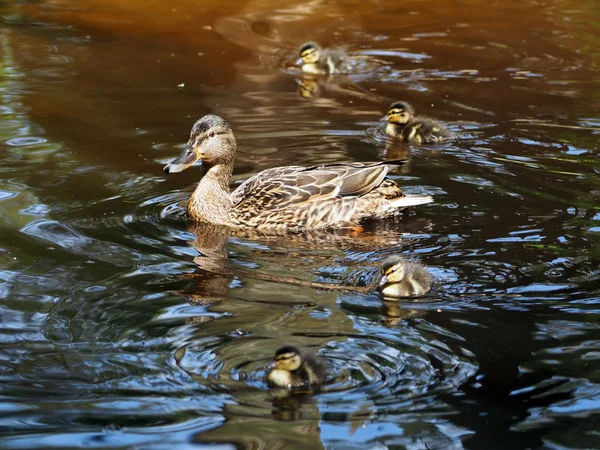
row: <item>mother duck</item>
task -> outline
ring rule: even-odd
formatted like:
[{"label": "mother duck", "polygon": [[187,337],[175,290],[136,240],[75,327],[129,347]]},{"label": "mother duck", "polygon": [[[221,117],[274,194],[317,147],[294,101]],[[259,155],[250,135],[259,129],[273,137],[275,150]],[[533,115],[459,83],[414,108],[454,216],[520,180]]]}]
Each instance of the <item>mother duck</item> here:
[{"label": "mother duck", "polygon": [[198,161],[202,161],[202,177],[187,206],[187,213],[192,220],[226,226],[281,231],[353,227],[368,219],[381,219],[396,215],[405,208],[431,202],[432,198],[428,196],[406,196],[394,181],[386,178],[387,173],[404,164],[406,160],[365,163],[342,163],[318,165],[310,167],[290,166],[272,168],[262,171],[248,179],[232,192],[228,188],[233,169],[236,149],[236,139],[227,121],[215,115],[205,115],[194,124],[189,140],[182,154],[163,168],[165,173],[179,173]]}]

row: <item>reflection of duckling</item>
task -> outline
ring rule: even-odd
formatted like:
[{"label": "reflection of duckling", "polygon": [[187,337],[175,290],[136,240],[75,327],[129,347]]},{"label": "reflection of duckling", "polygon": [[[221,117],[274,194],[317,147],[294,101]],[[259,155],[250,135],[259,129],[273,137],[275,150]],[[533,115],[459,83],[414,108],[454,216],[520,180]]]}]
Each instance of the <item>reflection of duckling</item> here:
[{"label": "reflection of duckling", "polygon": [[320,89],[319,84],[315,79],[311,78],[305,78],[298,84],[298,92],[301,97],[306,98],[310,98],[314,97],[318,94]]},{"label": "reflection of duckling", "polygon": [[267,381],[272,384],[279,387],[292,387],[306,385],[321,385],[324,381],[324,370],[323,365],[319,358],[310,351],[293,346],[287,345],[278,349],[275,354],[272,369],[267,376]]},{"label": "reflection of duckling", "polygon": [[[391,327],[395,326],[403,320],[412,319],[426,315],[426,310],[420,309],[411,309],[410,307],[411,303],[405,302],[399,302],[397,298],[385,297],[383,303],[383,311],[381,323],[386,326]],[[412,303],[414,300],[410,299]]]},{"label": "reflection of duckling", "polygon": [[411,146],[407,144],[396,139],[388,139],[385,143],[385,148],[380,150],[378,156],[383,159],[402,159],[408,161],[397,171],[405,174],[411,172]]},{"label": "reflection of duckling", "polygon": [[428,272],[427,268],[421,264],[408,261],[397,255],[392,255],[384,260],[382,264],[382,277],[379,283],[379,288],[382,294],[387,297],[410,297],[421,296],[425,294],[430,290],[433,279],[432,275]]},{"label": "reflection of duckling", "polygon": [[316,43],[312,42],[307,42],[300,49],[300,56],[303,62],[302,69],[303,73],[318,74],[348,73],[350,68],[348,56],[343,51],[323,49]]},{"label": "reflection of duckling", "polygon": [[437,143],[456,138],[455,134],[449,130],[441,123],[430,118],[415,116],[413,107],[405,102],[394,102],[390,107],[387,114],[387,120],[386,133],[389,135],[405,141],[421,143]]}]

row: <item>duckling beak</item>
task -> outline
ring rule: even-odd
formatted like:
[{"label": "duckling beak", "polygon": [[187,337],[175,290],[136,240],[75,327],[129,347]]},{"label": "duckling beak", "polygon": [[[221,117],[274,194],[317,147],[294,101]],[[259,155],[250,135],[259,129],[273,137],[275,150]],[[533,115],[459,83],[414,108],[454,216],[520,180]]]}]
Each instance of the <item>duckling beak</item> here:
[{"label": "duckling beak", "polygon": [[200,159],[199,155],[195,152],[193,148],[188,144],[180,156],[164,167],[163,170],[166,174],[173,173],[177,173],[183,171]]},{"label": "duckling beak", "polygon": [[388,283],[388,278],[386,276],[382,276],[382,277],[379,282],[379,285],[380,287],[383,286]]}]

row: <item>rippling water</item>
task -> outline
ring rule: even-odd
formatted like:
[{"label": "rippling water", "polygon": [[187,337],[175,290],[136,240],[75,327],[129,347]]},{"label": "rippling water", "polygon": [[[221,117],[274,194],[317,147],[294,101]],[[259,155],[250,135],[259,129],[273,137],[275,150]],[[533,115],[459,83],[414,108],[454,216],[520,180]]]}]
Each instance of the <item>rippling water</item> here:
[{"label": "rippling water", "polygon": [[[0,3],[0,262],[0,448],[333,448],[338,449],[428,448],[598,448],[600,399],[600,176],[599,150],[600,18],[595,1],[563,1],[369,2],[141,2],[47,0]],[[231,123],[239,143],[234,176],[236,183],[265,168],[281,165],[410,158],[409,166],[393,176],[408,193],[434,195],[435,202],[388,221],[367,225],[363,233],[338,232],[275,236],[237,234],[185,222],[185,203],[200,173],[194,169],[167,178],[160,168],[180,152],[194,121],[206,113],[220,114]],[[269,390],[264,382],[265,366],[284,342],[309,346],[325,360],[327,381],[321,392],[296,394]],[[383,134],[379,120],[393,100],[408,100],[419,112],[447,122],[462,139],[447,145],[411,146],[392,142]],[[365,289],[377,279],[381,259],[398,252],[428,264],[437,281],[430,295],[418,301],[388,301]],[[309,39],[343,47],[354,58],[352,75],[307,78],[294,66],[299,45]],[[358,288],[326,290],[315,283]]]}]

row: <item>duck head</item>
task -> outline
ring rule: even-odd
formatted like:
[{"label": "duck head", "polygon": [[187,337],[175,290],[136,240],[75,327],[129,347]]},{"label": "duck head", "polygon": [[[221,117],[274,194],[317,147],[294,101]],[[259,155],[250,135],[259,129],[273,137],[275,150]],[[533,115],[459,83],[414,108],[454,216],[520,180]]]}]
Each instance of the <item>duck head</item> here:
[{"label": "duck head", "polygon": [[183,171],[200,159],[204,165],[209,167],[217,165],[232,165],[235,156],[236,144],[235,138],[231,129],[227,121],[220,117],[215,115],[206,115],[197,121],[194,125],[191,131],[190,137],[181,155],[168,164],[163,169],[165,173],[177,173]]}]

